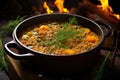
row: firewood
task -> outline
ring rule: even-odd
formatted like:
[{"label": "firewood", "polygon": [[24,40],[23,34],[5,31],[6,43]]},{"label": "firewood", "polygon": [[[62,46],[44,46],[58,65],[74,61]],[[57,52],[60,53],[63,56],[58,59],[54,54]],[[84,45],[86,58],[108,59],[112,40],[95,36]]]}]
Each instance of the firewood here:
[{"label": "firewood", "polygon": [[96,14],[107,21],[114,24],[120,24],[120,19],[117,19],[113,14],[106,12],[100,8],[99,8],[94,4],[90,2],[85,0],[85,1],[79,3],[79,8],[77,9],[79,9],[83,8],[85,12],[86,11],[87,11],[93,14]]}]

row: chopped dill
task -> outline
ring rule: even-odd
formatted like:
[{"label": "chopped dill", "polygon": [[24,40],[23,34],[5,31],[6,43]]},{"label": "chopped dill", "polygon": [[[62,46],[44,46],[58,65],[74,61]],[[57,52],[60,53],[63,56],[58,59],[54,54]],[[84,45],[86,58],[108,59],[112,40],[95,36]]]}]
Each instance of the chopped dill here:
[{"label": "chopped dill", "polygon": [[69,21],[62,24],[63,28],[57,32],[54,36],[52,41],[48,41],[42,42],[42,45],[50,45],[48,46],[54,45],[58,47],[69,48],[69,46],[64,44],[66,41],[72,38],[78,33],[76,29],[74,28],[70,29],[70,26],[73,24],[77,24],[77,21],[75,17],[71,18],[68,20]]}]

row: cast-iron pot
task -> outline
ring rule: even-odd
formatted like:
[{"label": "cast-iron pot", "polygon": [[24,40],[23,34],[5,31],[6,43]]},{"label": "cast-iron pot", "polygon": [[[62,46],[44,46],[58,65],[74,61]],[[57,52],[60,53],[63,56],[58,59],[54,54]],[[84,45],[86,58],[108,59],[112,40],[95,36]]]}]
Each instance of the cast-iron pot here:
[{"label": "cast-iron pot", "polygon": [[[42,14],[31,17],[26,19],[17,25],[13,32],[13,40],[5,44],[5,48],[6,54],[7,54],[13,58],[17,59],[15,60],[20,60],[21,63],[31,70],[35,71],[39,73],[48,74],[71,74],[82,73],[88,70],[90,70],[98,63],[100,58],[100,54],[99,54],[104,40],[109,33],[102,29],[100,25],[99,25],[95,22],[89,19],[82,16],[73,14],[68,14],[55,13],[51,14]],[[67,20],[72,17],[76,17],[78,20],[78,24],[79,24],[90,29],[96,33],[96,34],[100,36],[100,41],[98,45],[92,49],[82,53],[80,53],[73,55],[58,56],[54,55],[50,55],[42,53],[32,50],[25,46],[20,42],[18,38],[19,38],[20,34],[25,30],[29,28],[30,28],[30,26],[41,23],[51,21],[63,21],[63,22],[67,21]],[[16,51],[17,49],[17,53]]]}]

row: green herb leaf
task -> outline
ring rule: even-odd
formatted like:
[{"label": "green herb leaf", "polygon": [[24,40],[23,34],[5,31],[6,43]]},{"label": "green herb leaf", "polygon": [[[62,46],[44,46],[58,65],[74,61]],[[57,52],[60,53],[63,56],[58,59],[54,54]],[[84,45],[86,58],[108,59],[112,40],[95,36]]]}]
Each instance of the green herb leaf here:
[{"label": "green herb leaf", "polygon": [[110,54],[110,51],[108,51],[102,63],[97,71],[95,77],[91,80],[101,80],[105,67],[106,61],[107,61]]},{"label": "green herb leaf", "polygon": [[13,29],[25,18],[23,17],[18,17],[14,20],[11,20],[6,23],[1,29],[0,34],[0,71],[4,69],[7,69],[7,61],[6,63],[5,55],[3,54],[5,54],[3,46],[3,42],[2,44],[3,40],[3,36],[6,36],[12,33]]},{"label": "green herb leaf", "polygon": [[2,38],[2,34],[0,32],[0,71],[3,69],[7,69],[7,66],[4,54],[4,49],[2,43],[3,45],[2,41],[3,43]]},{"label": "green herb leaf", "polygon": [[23,17],[18,17],[14,20],[11,20],[6,23],[2,28],[1,30],[1,34],[4,36],[9,35],[11,33],[12,33],[13,30],[18,24],[19,23],[25,18]]},{"label": "green herb leaf", "polygon": [[68,22],[65,22],[63,25],[62,23],[63,28],[56,33],[53,38],[55,39],[51,41],[46,41],[42,44],[45,45],[54,45],[60,47],[69,48],[69,46],[64,44],[66,41],[72,38],[78,33],[75,28],[69,29],[70,28],[72,24],[77,24],[77,21],[75,17],[71,18],[70,18]]}]

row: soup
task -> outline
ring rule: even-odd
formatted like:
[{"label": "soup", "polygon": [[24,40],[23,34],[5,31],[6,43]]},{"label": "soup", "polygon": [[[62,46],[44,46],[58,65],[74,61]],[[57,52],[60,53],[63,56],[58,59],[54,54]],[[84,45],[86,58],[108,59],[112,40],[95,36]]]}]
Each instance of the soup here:
[{"label": "soup", "polygon": [[93,48],[99,43],[100,39],[100,37],[94,32],[88,28],[84,26],[77,24],[77,20],[75,18],[71,18],[68,22],[49,22],[37,24],[33,26],[32,26],[27,30],[23,32],[19,39],[22,44],[23,44],[29,48],[38,52],[46,54],[55,55],[71,55],[81,53],[89,50]]}]

